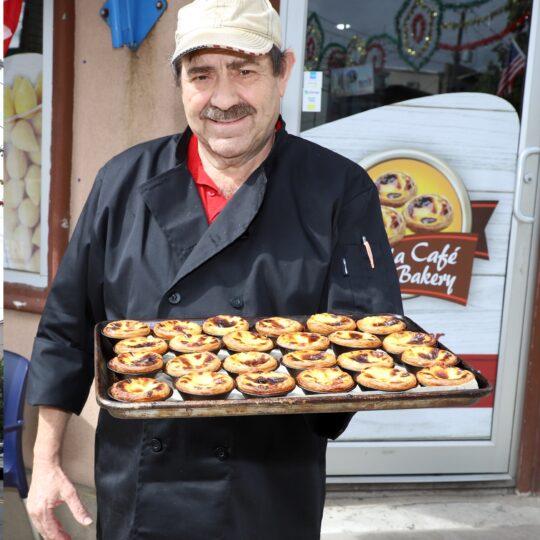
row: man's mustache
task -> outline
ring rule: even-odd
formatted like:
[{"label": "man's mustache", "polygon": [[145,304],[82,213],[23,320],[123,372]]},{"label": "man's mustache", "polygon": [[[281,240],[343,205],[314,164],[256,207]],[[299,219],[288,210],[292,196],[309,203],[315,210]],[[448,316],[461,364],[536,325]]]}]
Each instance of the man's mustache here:
[{"label": "man's mustache", "polygon": [[256,109],[252,106],[246,103],[240,103],[230,107],[226,111],[214,106],[207,106],[201,111],[200,116],[201,119],[209,119],[215,121],[233,121],[244,117],[256,113]]}]

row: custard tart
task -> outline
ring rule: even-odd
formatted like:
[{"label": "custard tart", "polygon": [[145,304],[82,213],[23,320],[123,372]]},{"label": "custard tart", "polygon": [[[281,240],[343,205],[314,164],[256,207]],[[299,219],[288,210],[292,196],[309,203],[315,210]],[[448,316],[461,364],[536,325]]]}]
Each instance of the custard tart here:
[{"label": "custard tart", "polygon": [[401,354],[406,349],[416,346],[434,346],[437,340],[435,336],[427,333],[410,331],[401,331],[390,334],[383,339],[383,348],[388,352],[394,354]]},{"label": "custard tart", "polygon": [[282,364],[288,369],[291,374],[295,376],[302,370],[310,368],[317,368],[330,367],[336,365],[336,358],[333,352],[321,350],[302,350],[298,351],[293,351],[284,355],[282,359]]},{"label": "custard tart", "polygon": [[108,391],[109,395],[114,399],[125,402],[144,402],[161,401],[165,400],[171,396],[173,390],[168,384],[155,378],[145,377],[134,377],[120,380],[112,385]]},{"label": "custard tart", "polygon": [[381,206],[384,227],[389,241],[390,246],[393,246],[404,238],[406,231],[406,224],[403,216],[399,210],[386,206]]},{"label": "custard tart", "polygon": [[167,350],[167,343],[163,339],[150,335],[142,337],[137,337],[124,339],[117,342],[114,347],[114,352],[118,354],[126,352],[155,352],[159,354],[164,354]]},{"label": "custard tart", "polygon": [[229,350],[237,352],[262,351],[268,351],[273,349],[273,341],[268,337],[259,335],[256,332],[245,330],[231,332],[223,336],[223,343]]},{"label": "custard tart", "polygon": [[278,337],[276,342],[284,354],[285,354],[293,350],[326,350],[330,344],[328,337],[312,332],[293,332],[291,333],[283,334]]},{"label": "custard tart", "polygon": [[317,313],[309,317],[306,323],[307,328],[310,332],[314,332],[325,335],[331,334],[333,332],[341,330],[354,330],[356,327],[355,322],[352,318],[342,315],[327,313]]},{"label": "custard tart", "polygon": [[297,377],[297,384],[307,393],[331,393],[348,392],[355,386],[355,382],[351,376],[337,367],[329,367],[325,368],[311,368],[301,371]]},{"label": "custard tart", "polygon": [[179,334],[183,334],[194,335],[203,333],[200,325],[194,321],[182,320],[164,320],[156,323],[153,328],[153,333],[158,337],[169,340]]},{"label": "custard tart", "polygon": [[163,367],[164,363],[161,354],[154,352],[127,352],[119,354],[107,362],[109,369],[118,374],[124,377],[131,377],[139,375],[148,377],[156,375]]},{"label": "custard tart", "polygon": [[265,372],[274,370],[278,367],[279,363],[272,355],[264,352],[248,351],[250,352],[240,352],[227,356],[223,363],[223,367],[231,376],[236,377],[238,374],[243,373],[259,371]]},{"label": "custard tart", "polygon": [[259,334],[270,337],[276,337],[282,334],[286,333],[302,331],[304,328],[303,324],[293,319],[275,316],[277,317],[270,317],[260,320],[255,323],[255,329]]},{"label": "custard tart", "polygon": [[221,341],[218,337],[201,334],[196,335],[178,334],[169,341],[169,346],[172,350],[183,353],[196,352],[203,352],[208,351],[213,352],[219,350],[221,347]]},{"label": "custard tart", "polygon": [[254,372],[239,374],[236,380],[236,386],[241,393],[247,397],[275,397],[285,395],[289,393],[295,388],[296,384],[293,377],[287,373],[276,371],[270,371],[268,372]]},{"label": "custard tart", "polygon": [[417,381],[414,375],[401,368],[393,367],[387,367],[375,365],[367,368],[359,373],[356,377],[356,380],[363,389],[371,390],[390,391],[403,391],[408,390],[417,386]]},{"label": "custard tart", "polygon": [[249,322],[240,316],[232,315],[217,315],[206,319],[203,323],[203,331],[208,334],[221,337],[233,331],[248,330],[249,328]]},{"label": "custard tart", "polygon": [[422,368],[430,367],[436,364],[442,364],[446,366],[451,366],[456,365],[459,361],[456,355],[446,350],[431,346],[417,346],[404,350],[401,356],[401,362],[410,366]]},{"label": "custard tart", "polygon": [[416,375],[419,383],[423,386],[459,386],[475,380],[474,374],[470,371],[461,369],[454,366],[432,365],[434,366],[422,369]]},{"label": "custard tart", "polygon": [[407,205],[403,214],[408,228],[417,233],[434,232],[440,231],[446,228],[452,223],[453,217],[453,208],[449,201],[445,198],[439,195],[431,194],[420,195],[411,200]]},{"label": "custard tart", "polygon": [[150,327],[146,323],[135,320],[116,320],[108,323],[102,330],[103,335],[115,339],[122,339],[147,336],[150,332]]},{"label": "custard tart", "polygon": [[353,330],[351,331],[338,331],[334,332],[328,336],[329,339],[334,346],[335,351],[339,354],[352,349],[377,348],[381,346],[381,342],[379,338],[371,333]]},{"label": "custard tart", "polygon": [[357,321],[357,326],[360,331],[367,332],[378,335],[387,335],[396,332],[406,330],[406,323],[399,318],[391,315],[376,315],[374,316],[367,316]]},{"label": "custard tart", "polygon": [[212,399],[223,399],[227,397],[234,387],[234,381],[229,375],[223,372],[190,372],[175,380],[175,386],[185,400]]},{"label": "custard tart", "polygon": [[363,370],[374,365],[378,365],[386,367],[393,367],[394,362],[390,355],[381,349],[366,349],[362,350],[354,350],[343,353],[338,356],[337,361],[338,364],[341,368],[354,375]]},{"label": "custard tart", "polygon": [[185,353],[174,357],[168,360],[165,366],[165,372],[172,377],[180,377],[187,373],[194,371],[218,371],[221,367],[222,362],[216,354],[208,351],[203,352]]},{"label": "custard tart", "polygon": [[403,205],[417,193],[417,186],[412,177],[405,173],[398,171],[391,171],[383,174],[376,179],[375,184],[378,190],[381,205],[394,207],[398,207]]}]

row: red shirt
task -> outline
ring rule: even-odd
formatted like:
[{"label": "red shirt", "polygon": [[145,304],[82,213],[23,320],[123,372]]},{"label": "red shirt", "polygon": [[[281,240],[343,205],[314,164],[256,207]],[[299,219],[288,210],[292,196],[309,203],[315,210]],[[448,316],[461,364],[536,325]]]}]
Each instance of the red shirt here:
[{"label": "red shirt", "polygon": [[[208,176],[203,167],[198,150],[198,139],[193,132],[188,144],[187,165],[189,170],[194,180],[204,208],[207,218],[209,224],[213,222],[225,206],[229,199],[221,195],[214,181]],[[274,129],[279,130],[282,124],[279,118]]]}]

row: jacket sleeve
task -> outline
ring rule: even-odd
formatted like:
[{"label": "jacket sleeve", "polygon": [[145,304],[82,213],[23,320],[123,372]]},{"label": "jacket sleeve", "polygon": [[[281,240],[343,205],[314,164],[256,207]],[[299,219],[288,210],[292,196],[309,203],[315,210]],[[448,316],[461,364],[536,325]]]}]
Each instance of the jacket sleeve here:
[{"label": "jacket sleeve", "polygon": [[100,189],[103,182],[101,169],[95,180],[51,285],[38,327],[32,350],[26,395],[27,402],[31,405],[47,405],[61,408],[79,415],[88,397],[94,374],[93,361],[93,326],[97,322],[93,300],[97,292],[93,290],[94,277],[99,271],[96,267],[96,261],[92,254],[100,248],[96,227]]},{"label": "jacket sleeve", "polygon": [[[359,319],[364,314],[389,313],[404,314],[397,272],[384,226],[378,192],[375,185],[363,169],[358,167],[358,176],[355,183],[357,187],[351,196],[347,197],[340,209],[337,221],[337,233],[325,289],[321,300],[320,311],[350,314]],[[354,413],[324,413],[306,415],[313,429],[320,435],[335,439],[345,431]],[[363,241],[364,236],[372,251],[374,268],[371,267],[369,255]]]}]

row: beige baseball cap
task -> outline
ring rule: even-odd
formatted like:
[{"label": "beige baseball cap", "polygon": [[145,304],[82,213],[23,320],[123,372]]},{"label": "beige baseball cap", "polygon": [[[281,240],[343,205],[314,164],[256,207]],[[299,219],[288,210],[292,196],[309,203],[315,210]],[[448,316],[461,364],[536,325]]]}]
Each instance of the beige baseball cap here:
[{"label": "beige baseball cap", "polygon": [[203,48],[222,48],[234,50],[250,54],[261,55],[268,53],[274,44],[281,49],[282,44],[281,33],[281,22],[278,14],[272,6],[269,0],[195,0],[178,10],[178,21],[175,36],[175,50],[171,60],[172,62],[186,53]]}]

